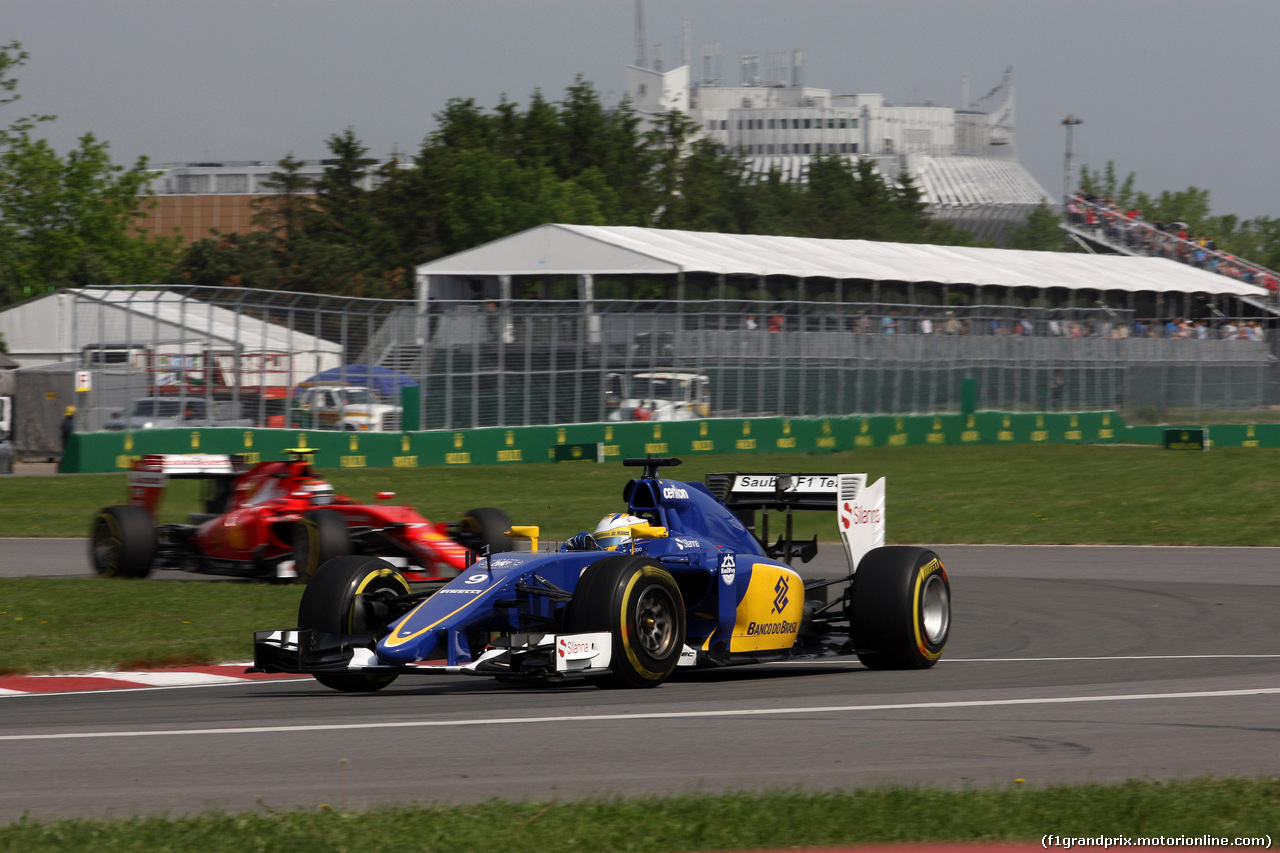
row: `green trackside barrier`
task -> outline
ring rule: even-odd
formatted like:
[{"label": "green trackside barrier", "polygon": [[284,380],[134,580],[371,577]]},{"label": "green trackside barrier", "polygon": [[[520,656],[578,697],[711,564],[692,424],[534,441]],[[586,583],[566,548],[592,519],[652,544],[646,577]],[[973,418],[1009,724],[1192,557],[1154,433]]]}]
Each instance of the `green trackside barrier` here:
[{"label": "green trackside barrier", "polygon": [[1210,446],[1209,431],[1204,429],[1178,428],[1164,429],[1164,448],[1171,450],[1194,450],[1201,451],[1208,450]]},{"label": "green trackside barrier", "polygon": [[[726,418],[668,422],[637,422],[392,433],[355,433],[330,431],[246,429],[149,430],[126,433],[72,434],[60,470],[69,473],[91,473],[127,470],[136,458],[147,453],[240,453],[250,462],[284,458],[289,447],[316,447],[316,465],[323,468],[431,467],[445,465],[499,465],[556,461],[557,456],[573,458],[573,446],[599,446],[605,462],[646,455],[690,456],[714,453],[827,453],[878,447],[991,445],[996,444],[1130,443],[1163,445],[1166,427],[1127,427],[1116,412],[1046,413],[977,412],[972,414],[811,418]],[[1212,426],[1212,445],[1219,447],[1280,447],[1280,424]]]}]

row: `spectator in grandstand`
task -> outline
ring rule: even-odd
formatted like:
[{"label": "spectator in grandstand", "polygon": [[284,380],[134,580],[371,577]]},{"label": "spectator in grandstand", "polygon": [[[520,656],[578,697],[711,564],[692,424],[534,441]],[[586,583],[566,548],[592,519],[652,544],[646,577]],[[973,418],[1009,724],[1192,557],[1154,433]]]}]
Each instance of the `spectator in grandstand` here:
[{"label": "spectator in grandstand", "polygon": [[919,322],[919,333],[926,335],[930,335],[934,332],[932,316],[926,312],[921,318]]},{"label": "spectator in grandstand", "polygon": [[744,321],[744,328],[747,330],[758,330],[758,323],[754,315],[747,315]]},{"label": "spectator in grandstand", "polygon": [[1267,290],[1270,299],[1274,302],[1280,294],[1280,281],[1277,280],[1276,276],[1270,273],[1264,273],[1260,278],[1259,284]]},{"label": "spectator in grandstand", "polygon": [[898,328],[898,324],[895,311],[891,310],[883,317],[881,323],[883,334],[895,334]]},{"label": "spectator in grandstand", "polygon": [[1132,337],[1139,338],[1143,338],[1147,337],[1147,333],[1148,327],[1142,318],[1135,318],[1132,325]]}]

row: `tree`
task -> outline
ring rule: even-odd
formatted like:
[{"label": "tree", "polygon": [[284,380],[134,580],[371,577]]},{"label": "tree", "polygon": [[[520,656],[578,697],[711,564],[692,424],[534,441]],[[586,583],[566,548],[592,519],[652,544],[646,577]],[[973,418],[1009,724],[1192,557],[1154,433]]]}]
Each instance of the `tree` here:
[{"label": "tree", "polygon": [[[22,98],[16,93],[17,79],[11,76],[11,71],[23,66],[29,57],[28,53],[22,50],[20,41],[12,41],[0,47],[0,94],[0,108],[16,102]],[[53,115],[29,115],[15,120],[6,128],[0,125],[0,150],[6,149],[11,139],[25,137],[38,122],[55,120]]]},{"label": "tree", "polygon": [[921,242],[931,233],[931,223],[918,189],[907,174],[900,174],[895,186],[878,175],[870,158],[859,158],[853,162],[839,155],[818,155],[810,162],[807,186],[803,191],[800,209],[806,235],[837,239],[859,239],[904,242]]},{"label": "tree", "polygon": [[[143,157],[128,169],[111,163],[107,145],[88,133],[79,139],[77,148],[62,158],[46,141],[32,138],[33,128],[50,116],[25,116],[0,129],[0,305],[18,301],[43,290],[99,284],[150,283],[160,281],[172,264],[179,243],[176,237],[151,238],[141,232],[137,222],[148,202],[150,177]],[[28,58],[16,41],[0,48],[0,91],[6,93],[0,107],[17,101],[16,82],[9,74]]]},{"label": "tree", "polygon": [[1053,212],[1046,200],[1042,200],[1032,211],[1025,223],[1011,231],[1009,237],[1009,248],[1014,249],[1040,251],[1065,251],[1069,249],[1066,233],[1060,226],[1061,218]]},{"label": "tree", "polygon": [[41,290],[92,285],[159,282],[173,263],[179,245],[176,237],[149,238],[136,226],[150,192],[145,157],[129,169],[111,164],[106,145],[89,133],[79,139],[79,147],[62,159],[46,141],[21,137],[10,140],[9,148],[0,154],[0,173],[8,190],[0,200],[0,220],[3,224],[5,249],[0,271],[0,300],[6,303],[19,300]]}]

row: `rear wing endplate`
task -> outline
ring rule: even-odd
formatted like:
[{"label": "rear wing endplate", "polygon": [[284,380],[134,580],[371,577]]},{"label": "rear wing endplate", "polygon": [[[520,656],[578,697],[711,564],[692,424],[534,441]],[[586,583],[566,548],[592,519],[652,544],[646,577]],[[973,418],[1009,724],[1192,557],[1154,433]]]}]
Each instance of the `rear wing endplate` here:
[{"label": "rear wing endplate", "polygon": [[838,531],[852,572],[866,553],[885,544],[885,481],[883,477],[868,486],[866,473],[826,474],[767,474],[713,473],[706,476],[707,487],[724,505],[740,517],[754,534],[754,511],[761,510],[764,515],[761,542],[768,538],[768,511],[781,509],[787,513],[785,547],[779,546],[789,562],[792,549],[790,512],[798,509],[838,512]]}]

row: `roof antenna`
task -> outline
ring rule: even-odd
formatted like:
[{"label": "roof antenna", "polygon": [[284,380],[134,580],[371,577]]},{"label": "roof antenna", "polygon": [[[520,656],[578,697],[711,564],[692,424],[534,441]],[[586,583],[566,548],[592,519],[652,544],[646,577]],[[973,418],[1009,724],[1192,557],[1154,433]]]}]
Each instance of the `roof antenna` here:
[{"label": "roof antenna", "polygon": [[636,38],[637,58],[636,63],[637,67],[644,68],[648,68],[646,56],[647,51],[642,0],[636,0]]}]

